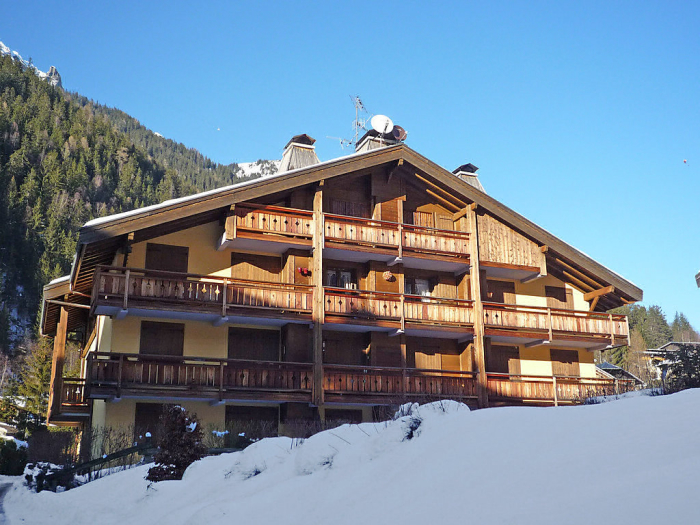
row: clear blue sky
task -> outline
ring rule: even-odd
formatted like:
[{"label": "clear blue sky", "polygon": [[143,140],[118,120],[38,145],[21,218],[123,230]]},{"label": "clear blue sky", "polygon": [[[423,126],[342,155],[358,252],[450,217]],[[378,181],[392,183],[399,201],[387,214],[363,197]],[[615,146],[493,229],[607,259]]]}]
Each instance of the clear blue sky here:
[{"label": "clear blue sky", "polygon": [[148,127],[224,163],[280,158],[284,143],[295,133],[307,133],[318,139],[317,150],[322,161],[347,153],[326,136],[350,137],[354,114],[348,95],[359,94],[370,112],[386,114],[409,131],[407,145],[450,170],[466,161],[476,164],[488,193],[632,281],[645,291],[645,304],[659,304],[671,320],[676,310],[685,312],[700,329],[700,294],[693,277],[700,268],[700,3],[696,2],[418,2],[146,2],[35,2],[27,0],[2,9],[0,40],[45,71],[54,64],[62,75],[65,88],[126,111]]}]

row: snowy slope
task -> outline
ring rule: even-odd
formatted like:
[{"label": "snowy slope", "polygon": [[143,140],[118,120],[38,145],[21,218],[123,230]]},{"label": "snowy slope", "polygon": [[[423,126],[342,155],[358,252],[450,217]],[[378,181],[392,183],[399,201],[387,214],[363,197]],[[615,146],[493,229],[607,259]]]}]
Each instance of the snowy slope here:
[{"label": "snowy slope", "polygon": [[422,420],[412,439],[406,439],[416,415],[385,423],[346,426],[316,435],[300,444],[287,438],[266,439],[241,452],[203,460],[189,468],[183,481],[149,485],[144,479],[146,466],[116,474],[64,493],[31,493],[17,481],[3,502],[10,524],[160,524],[319,524],[395,523],[428,525],[433,523],[528,524],[621,524],[699,523],[696,497],[700,477],[700,389],[662,397],[636,397],[590,406],[550,408],[501,408],[473,412],[455,403],[420,407],[417,414]]}]

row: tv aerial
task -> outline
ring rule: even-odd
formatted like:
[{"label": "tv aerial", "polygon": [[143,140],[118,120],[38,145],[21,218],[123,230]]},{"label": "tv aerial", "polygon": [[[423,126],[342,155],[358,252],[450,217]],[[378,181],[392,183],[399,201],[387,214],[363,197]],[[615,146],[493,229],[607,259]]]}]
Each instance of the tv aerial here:
[{"label": "tv aerial", "polygon": [[392,120],[388,117],[383,115],[373,115],[369,113],[359,96],[352,96],[351,94],[350,98],[355,110],[355,118],[352,123],[353,135],[352,139],[345,139],[338,137],[327,136],[327,138],[338,140],[341,148],[356,145],[361,135],[368,130],[368,125],[380,134],[380,140],[383,141],[384,137],[389,138],[401,142],[405,140],[407,136],[405,129],[398,125],[394,125]]}]

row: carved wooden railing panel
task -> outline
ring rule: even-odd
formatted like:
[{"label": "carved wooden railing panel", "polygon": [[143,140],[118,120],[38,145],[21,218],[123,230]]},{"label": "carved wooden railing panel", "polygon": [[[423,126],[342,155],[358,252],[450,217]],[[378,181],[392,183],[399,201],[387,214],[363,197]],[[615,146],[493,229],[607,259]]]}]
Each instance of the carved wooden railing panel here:
[{"label": "carved wooden railing panel", "polygon": [[594,378],[584,378],[568,376],[534,376],[487,373],[487,387],[490,401],[526,401],[560,403],[560,402],[581,403],[590,398],[599,396],[619,394],[634,390],[634,380],[614,380]]},{"label": "carved wooden railing panel", "polygon": [[207,392],[224,392],[234,390],[268,392],[310,392],[312,383],[312,364],[302,363],[206,358],[136,354],[101,353],[90,353],[89,357],[88,370],[88,379],[91,384],[102,387],[109,386],[117,390],[133,388],[140,389],[183,389]]},{"label": "carved wooden railing panel", "polygon": [[325,237],[327,241],[356,244],[380,247],[398,248],[400,241],[400,234],[396,223],[353,217],[328,214],[324,214],[324,221]]},{"label": "carved wooden railing panel", "polygon": [[424,323],[434,325],[473,325],[473,301],[409,295],[385,292],[377,292],[325,287],[324,292],[325,315],[368,319],[373,320],[390,320],[406,322]]},{"label": "carved wooden railing panel", "polygon": [[312,287],[303,285],[223,278],[203,275],[177,273],[118,267],[99,267],[95,280],[94,300],[115,300],[126,310],[130,300],[144,301],[162,305],[173,304],[186,306],[195,310],[202,307],[221,308],[221,314],[225,315],[238,308],[252,308],[282,310],[291,312],[310,313],[312,305]]},{"label": "carved wooden railing panel", "polygon": [[470,398],[476,396],[476,374],[472,372],[418,369],[407,369],[383,367],[336,365],[324,365],[323,387],[326,394],[351,395],[367,395],[384,396],[399,402],[404,396],[446,398]]},{"label": "carved wooden railing panel", "polygon": [[436,229],[406,224],[402,224],[403,238],[403,252],[419,251],[417,252],[435,253],[443,255],[449,255],[464,258],[469,256],[469,233],[467,232]]},{"label": "carved wooden railing panel", "polygon": [[467,300],[450,299],[410,295],[404,295],[405,320],[409,322],[424,322],[433,324],[460,325],[473,325],[473,301]]},{"label": "carved wooden railing panel", "polygon": [[402,315],[401,295],[397,294],[381,292],[373,292],[326,287],[324,291],[324,302],[326,315],[334,315],[379,320],[383,319],[394,320],[400,320]]},{"label": "carved wooden railing panel", "polygon": [[495,303],[484,303],[484,323],[487,328],[519,329],[537,331],[541,332],[546,339],[555,334],[565,334],[605,338],[615,342],[615,338],[627,338],[629,334],[627,316],[599,312],[581,311],[551,308]]},{"label": "carved wooden railing panel", "polygon": [[325,239],[330,242],[395,249],[398,254],[414,252],[432,253],[438,255],[462,258],[467,258],[469,254],[469,233],[465,232],[439,229],[378,220],[328,214],[324,214],[325,234]]},{"label": "carved wooden railing panel", "polygon": [[313,212],[305,210],[272,206],[266,206],[242,204],[237,204],[234,211],[235,217],[236,236],[243,233],[267,234],[311,239],[313,232]]}]

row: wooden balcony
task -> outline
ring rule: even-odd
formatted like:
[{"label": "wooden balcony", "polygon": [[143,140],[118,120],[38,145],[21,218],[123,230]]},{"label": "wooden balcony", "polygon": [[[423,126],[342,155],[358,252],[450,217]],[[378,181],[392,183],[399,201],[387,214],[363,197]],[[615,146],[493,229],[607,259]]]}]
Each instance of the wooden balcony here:
[{"label": "wooden balcony", "polygon": [[235,237],[268,238],[290,239],[302,244],[310,244],[313,233],[313,212],[304,210],[274,206],[260,206],[245,204],[238,204],[235,208]]},{"label": "wooden balcony", "polygon": [[236,316],[269,317],[287,319],[310,318],[312,305],[312,286],[223,278],[204,275],[186,274],[117,267],[99,267],[94,281],[93,300],[93,309],[112,310],[125,313],[130,309],[152,309],[164,311],[177,311],[223,318]]},{"label": "wooden balcony", "polygon": [[629,328],[626,316],[599,312],[582,311],[495,303],[484,303],[484,324],[487,335],[499,335],[547,341],[560,341],[581,340],[604,345],[616,345],[629,344]]},{"label": "wooden balcony", "polygon": [[383,292],[377,292],[326,287],[324,291],[325,314],[327,323],[373,324],[404,329],[408,327],[470,329],[473,325],[473,301],[420,296]]},{"label": "wooden balcony", "polygon": [[79,378],[63,378],[60,392],[61,400],[58,413],[49,412],[49,423],[61,425],[76,425],[88,421],[90,416],[90,407],[86,395],[86,380]]},{"label": "wooden balcony", "polygon": [[470,372],[439,370],[390,368],[384,367],[363,367],[340,365],[324,365],[323,387],[325,401],[331,403],[358,403],[397,404],[412,399],[422,401],[437,399],[476,400],[476,373]]},{"label": "wooden balcony", "polygon": [[599,396],[619,394],[634,390],[634,380],[615,380],[561,376],[548,377],[487,373],[487,387],[490,402],[498,404],[552,404],[556,406],[560,404],[579,404],[590,398]]},{"label": "wooden balcony", "polygon": [[87,379],[91,389],[91,398],[118,398],[122,396],[149,396],[171,398],[190,398],[215,401],[236,400],[298,401],[310,403],[313,373],[311,364],[286,362],[276,362],[137,354],[91,353],[88,357]]},{"label": "wooden balcony", "polygon": [[[151,397],[163,400],[191,399],[215,403],[231,401],[312,402],[313,365],[309,363],[262,361],[115,353],[90,353],[88,357],[87,380],[74,380],[66,390],[65,406],[77,407],[80,413],[89,414],[88,403],[83,399],[86,383],[92,399],[114,399],[122,397],[146,398]],[[321,384],[324,392],[324,402],[334,404],[398,404],[413,400],[422,402],[441,399],[453,399],[471,403],[477,397],[477,376],[476,372],[323,364]],[[554,377],[528,376],[488,373],[487,386],[492,404],[579,404],[591,397],[623,393],[634,388],[633,381],[558,376]]]},{"label": "wooden balcony", "polygon": [[335,215],[326,213],[324,219],[325,246],[331,249],[367,252],[374,255],[374,259],[390,256],[403,260],[407,258],[444,258],[456,261],[469,262],[469,233],[464,232],[431,228],[364,218]]}]

